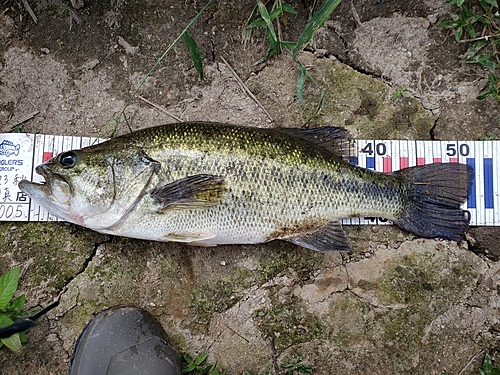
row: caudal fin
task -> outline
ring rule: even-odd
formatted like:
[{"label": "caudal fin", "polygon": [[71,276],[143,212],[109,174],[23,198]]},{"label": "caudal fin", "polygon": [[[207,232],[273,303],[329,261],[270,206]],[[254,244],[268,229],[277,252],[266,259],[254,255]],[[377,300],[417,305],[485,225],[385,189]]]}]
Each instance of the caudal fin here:
[{"label": "caudal fin", "polygon": [[465,164],[451,163],[437,163],[423,166],[409,168],[394,172],[405,176],[409,182],[412,196],[412,202],[402,217],[394,222],[398,226],[421,237],[430,238],[439,237],[451,240],[462,241],[461,235],[468,230],[468,219],[464,210],[459,207],[468,198],[474,176],[473,168]]}]

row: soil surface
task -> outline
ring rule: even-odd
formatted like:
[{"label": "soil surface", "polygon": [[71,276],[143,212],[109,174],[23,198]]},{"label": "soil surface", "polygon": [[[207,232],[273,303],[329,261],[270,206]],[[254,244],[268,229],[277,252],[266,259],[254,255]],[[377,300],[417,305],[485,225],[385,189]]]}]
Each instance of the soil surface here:
[{"label": "soil surface", "polygon": [[[102,309],[120,304],[131,304],[147,309],[162,323],[176,351],[192,354],[209,353],[208,361],[231,374],[267,372],[275,351],[278,366],[299,356],[313,368],[313,374],[442,374],[476,374],[486,351],[495,358],[500,340],[500,272],[499,228],[471,228],[462,242],[420,239],[393,226],[345,228],[354,248],[348,253],[318,253],[279,241],[256,245],[203,248],[111,237],[66,223],[5,223],[0,223],[0,274],[19,265],[22,271],[18,294],[26,294],[28,310],[35,311],[58,299],[59,303],[27,335],[29,340],[18,353],[0,348],[0,374],[66,374],[76,339],[89,320]],[[475,99],[486,83],[486,72],[457,58],[469,47],[455,42],[451,31],[441,28],[440,22],[450,18],[451,8],[442,0],[343,1],[299,58],[325,92],[322,110],[307,126],[335,125],[345,127],[358,139],[400,139],[475,140],[489,133],[500,138],[500,104]],[[98,136],[116,115],[163,52],[205,3],[194,1],[154,0],[74,1],[64,4],[56,0],[30,2],[36,24],[21,1],[3,1],[0,7],[0,130],[63,135]],[[249,37],[243,30],[256,4],[251,0],[235,1],[215,0],[189,31],[201,51],[205,76],[201,82],[182,41],[174,46],[126,110],[127,123],[133,130],[176,121],[207,120],[261,127],[303,126],[315,111],[321,93],[308,81],[304,92],[305,106],[295,96],[297,66],[287,54],[258,63],[268,48],[263,30],[255,29]],[[297,40],[307,21],[312,1],[290,1],[297,11],[282,28],[284,40]],[[391,99],[392,93],[406,85],[410,97]],[[248,96],[237,76],[258,100]],[[117,133],[129,131],[123,121]]]}]

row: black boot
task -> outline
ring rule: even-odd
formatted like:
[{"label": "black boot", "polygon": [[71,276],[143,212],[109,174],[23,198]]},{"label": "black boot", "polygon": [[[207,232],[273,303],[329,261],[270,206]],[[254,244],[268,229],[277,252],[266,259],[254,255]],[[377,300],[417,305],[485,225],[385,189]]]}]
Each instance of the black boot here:
[{"label": "black boot", "polygon": [[71,362],[70,375],[181,375],[182,371],[175,352],[169,343],[166,335],[161,325],[147,311],[129,306],[117,306],[99,313],[87,324],[77,341]]}]

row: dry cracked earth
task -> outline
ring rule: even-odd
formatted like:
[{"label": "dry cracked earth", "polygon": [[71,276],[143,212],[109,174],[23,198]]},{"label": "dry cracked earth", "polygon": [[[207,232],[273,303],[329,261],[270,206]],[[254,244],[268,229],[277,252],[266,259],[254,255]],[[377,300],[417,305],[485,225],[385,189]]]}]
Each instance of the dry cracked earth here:
[{"label": "dry cracked earth", "polygon": [[[499,230],[494,228],[471,228],[462,242],[421,239],[392,226],[351,226],[345,229],[354,246],[350,253],[316,253],[279,240],[262,245],[222,246],[210,249],[105,236],[67,223],[0,223],[0,274],[18,265],[22,270],[18,294],[26,294],[28,310],[34,311],[58,299],[59,305],[42,318],[39,325],[28,333],[28,341],[18,353],[0,348],[0,374],[67,374],[75,339],[92,316],[103,309],[122,303],[144,307],[160,320],[177,352],[209,353],[208,363],[216,363],[229,374],[265,372],[275,351],[278,366],[299,354],[316,374],[442,374],[476,374],[486,351],[495,358],[500,340],[500,267]],[[476,140],[488,133],[500,138],[498,102],[475,100],[486,82],[486,72],[472,65],[465,65],[458,57],[468,46],[456,43],[450,31],[439,26],[453,10],[441,0],[344,0],[299,58],[325,92],[323,108],[308,126],[336,125],[345,127],[358,139]],[[123,106],[143,78],[177,35],[205,4],[197,1],[54,1],[28,1],[37,20],[36,24],[21,1],[0,2],[0,131],[20,130],[31,133],[96,136]],[[176,44],[126,109],[128,124],[134,130],[175,121],[208,120],[262,127],[302,126],[313,113],[321,94],[311,82],[306,85],[304,107],[295,96],[296,66],[286,53],[256,65],[267,49],[263,30],[255,30],[247,40],[242,33],[255,4],[252,0],[234,1],[215,0],[190,30],[201,51],[206,78],[200,82],[183,43]],[[297,12],[282,29],[286,40],[296,40],[307,21],[311,1],[290,1]],[[410,96],[391,99],[393,92],[405,85]],[[242,83],[252,92],[262,107],[242,89]],[[129,131],[124,124],[118,132]]]}]

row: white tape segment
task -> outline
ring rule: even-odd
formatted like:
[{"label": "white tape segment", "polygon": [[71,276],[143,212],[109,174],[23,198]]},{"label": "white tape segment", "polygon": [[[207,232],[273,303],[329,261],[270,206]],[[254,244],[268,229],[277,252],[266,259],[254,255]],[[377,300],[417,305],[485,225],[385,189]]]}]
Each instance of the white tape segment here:
[{"label": "white tape segment", "polygon": [[[354,146],[355,154],[349,159],[352,164],[380,172],[387,173],[408,167],[438,162],[449,163],[463,163],[472,166],[476,172],[471,193],[463,207],[469,213],[471,226],[500,226],[500,205],[499,201],[500,181],[500,169],[498,163],[500,159],[500,141],[421,141],[399,140],[356,140]],[[35,167],[63,151],[85,147],[95,142],[96,138],[14,133],[0,134],[0,221],[54,221],[59,220],[32,201],[18,189],[18,182],[25,178],[36,182],[44,179],[35,172]],[[342,224],[390,224],[387,220],[380,218],[345,219]]]}]

